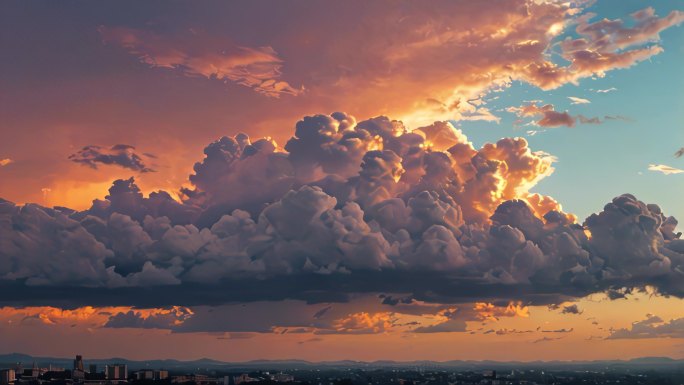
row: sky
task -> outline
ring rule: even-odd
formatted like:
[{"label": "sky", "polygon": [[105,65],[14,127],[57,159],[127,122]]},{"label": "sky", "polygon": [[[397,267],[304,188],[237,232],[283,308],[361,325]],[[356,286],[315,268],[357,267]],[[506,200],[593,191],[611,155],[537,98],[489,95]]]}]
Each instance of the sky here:
[{"label": "sky", "polygon": [[684,241],[676,218],[684,218],[684,91],[681,63],[684,59],[684,1],[576,0],[435,1],[428,4],[405,1],[279,2],[258,0],[249,2],[79,1],[0,2],[0,189],[0,325],[1,353],[64,356],[197,359],[418,360],[583,360],[665,356],[684,359]]}]

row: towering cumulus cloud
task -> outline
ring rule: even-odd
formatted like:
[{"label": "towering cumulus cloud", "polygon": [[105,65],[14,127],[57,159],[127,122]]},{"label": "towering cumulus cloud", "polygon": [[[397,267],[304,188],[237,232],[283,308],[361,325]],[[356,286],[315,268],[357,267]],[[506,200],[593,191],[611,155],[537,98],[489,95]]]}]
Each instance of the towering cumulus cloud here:
[{"label": "towering cumulus cloud", "polygon": [[182,189],[182,203],[161,190],[144,197],[132,179],[115,181],[104,200],[95,200],[91,208],[84,211],[0,202],[0,301],[4,303],[82,305],[195,305],[268,300],[346,301],[351,295],[363,293],[393,293],[399,298],[444,303],[523,300],[541,304],[600,291],[618,292],[648,285],[666,294],[683,296],[684,241],[675,232],[676,220],[663,214],[657,205],[643,203],[631,195],[619,196],[581,224],[552,198],[530,193],[530,188],[553,171],[550,159],[532,152],[523,138],[505,138],[477,149],[452,125],[443,121],[409,131],[401,122],[380,117],[358,122],[350,115],[339,113],[306,117],[297,123],[294,134],[282,149],[270,139],[253,140],[243,134],[221,138],[205,147],[205,158],[195,165],[190,187]]}]

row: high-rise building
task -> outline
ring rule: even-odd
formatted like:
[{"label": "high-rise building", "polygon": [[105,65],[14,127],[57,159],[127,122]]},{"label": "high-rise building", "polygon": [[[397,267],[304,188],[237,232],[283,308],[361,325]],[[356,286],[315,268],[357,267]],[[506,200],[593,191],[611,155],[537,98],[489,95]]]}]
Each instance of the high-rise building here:
[{"label": "high-rise building", "polygon": [[76,370],[84,371],[84,365],[83,360],[81,355],[77,355],[76,358],[73,363],[73,369]]},{"label": "high-rise building", "polygon": [[2,369],[4,370],[0,370],[0,385],[4,385],[13,384],[15,380],[15,370],[13,369]]},{"label": "high-rise building", "polygon": [[89,372],[90,374],[94,374],[97,373],[97,364],[89,364]]},{"label": "high-rise building", "polygon": [[105,371],[107,380],[127,380],[128,376],[127,365],[123,364],[115,364],[111,365],[106,365]]}]

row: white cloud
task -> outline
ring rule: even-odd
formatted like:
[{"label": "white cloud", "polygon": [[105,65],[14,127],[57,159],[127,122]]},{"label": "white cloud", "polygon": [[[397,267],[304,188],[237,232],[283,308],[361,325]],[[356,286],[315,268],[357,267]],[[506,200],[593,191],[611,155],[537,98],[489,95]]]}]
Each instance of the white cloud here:
[{"label": "white cloud", "polygon": [[658,165],[653,164],[649,165],[649,166],[648,170],[653,171],[660,172],[666,175],[684,173],[684,170],[675,168],[670,166],[658,164]]},{"label": "white cloud", "polygon": [[613,87],[606,89],[600,89],[595,91],[595,92],[600,93],[607,93],[615,91],[617,91],[617,88]]},{"label": "white cloud", "polygon": [[592,103],[587,99],[576,97],[570,96],[567,98],[571,100],[571,104],[587,104]]}]

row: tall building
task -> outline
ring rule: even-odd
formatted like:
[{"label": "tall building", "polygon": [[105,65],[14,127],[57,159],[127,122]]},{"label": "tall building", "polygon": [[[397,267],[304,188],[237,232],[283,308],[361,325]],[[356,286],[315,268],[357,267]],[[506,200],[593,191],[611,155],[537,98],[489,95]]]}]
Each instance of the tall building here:
[{"label": "tall building", "polygon": [[4,370],[0,370],[0,385],[6,385],[14,383],[15,379],[15,370],[13,369],[2,369]]},{"label": "tall building", "polygon": [[168,371],[164,370],[156,370],[146,369],[144,370],[140,370],[136,372],[131,376],[137,380],[153,380],[155,381],[160,380],[164,380],[168,378]]},{"label": "tall building", "polygon": [[97,373],[97,364],[89,364],[89,372],[90,374],[94,374]]},{"label": "tall building", "polygon": [[105,370],[107,380],[127,380],[128,376],[127,365],[123,364],[114,364],[112,365],[106,365]]},{"label": "tall building", "polygon": [[81,355],[77,355],[76,358],[73,363],[73,369],[76,370],[84,371],[84,365],[83,360]]}]

